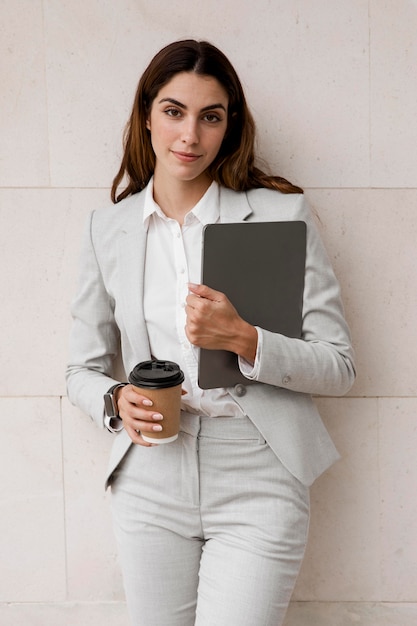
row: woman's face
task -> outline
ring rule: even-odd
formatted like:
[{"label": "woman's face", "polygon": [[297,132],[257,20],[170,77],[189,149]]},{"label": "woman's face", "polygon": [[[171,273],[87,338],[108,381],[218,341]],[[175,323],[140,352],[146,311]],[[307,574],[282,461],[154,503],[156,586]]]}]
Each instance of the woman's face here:
[{"label": "woman's face", "polygon": [[207,178],[207,169],[219,152],[227,127],[228,96],[221,84],[213,77],[199,75],[192,72],[182,72],[174,76],[167,84],[162,87],[153,101],[147,125],[151,135],[151,142],[156,157],[155,176],[159,183],[168,183],[174,180],[186,182],[199,181]]}]

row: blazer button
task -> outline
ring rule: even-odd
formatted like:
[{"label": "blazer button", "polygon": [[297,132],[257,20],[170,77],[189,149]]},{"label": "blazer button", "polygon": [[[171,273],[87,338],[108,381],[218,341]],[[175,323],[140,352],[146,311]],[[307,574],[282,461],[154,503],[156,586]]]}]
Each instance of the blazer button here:
[{"label": "blazer button", "polygon": [[241,397],[245,395],[246,393],[246,386],[242,384],[237,384],[234,389],[235,392],[238,397]]},{"label": "blazer button", "polygon": [[291,376],[287,375],[283,377],[282,382],[284,385],[288,385],[291,381]]}]

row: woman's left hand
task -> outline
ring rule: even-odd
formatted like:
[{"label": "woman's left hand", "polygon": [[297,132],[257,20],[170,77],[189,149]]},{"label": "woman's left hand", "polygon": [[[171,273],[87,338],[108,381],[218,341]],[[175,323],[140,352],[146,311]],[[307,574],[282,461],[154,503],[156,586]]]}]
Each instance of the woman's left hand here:
[{"label": "woman's left hand", "polygon": [[188,284],[190,293],[186,300],[186,325],[185,329],[188,340],[195,346],[208,349],[222,349],[234,352],[250,362],[254,362],[257,346],[257,333],[256,328],[243,320],[225,294],[203,285]]}]

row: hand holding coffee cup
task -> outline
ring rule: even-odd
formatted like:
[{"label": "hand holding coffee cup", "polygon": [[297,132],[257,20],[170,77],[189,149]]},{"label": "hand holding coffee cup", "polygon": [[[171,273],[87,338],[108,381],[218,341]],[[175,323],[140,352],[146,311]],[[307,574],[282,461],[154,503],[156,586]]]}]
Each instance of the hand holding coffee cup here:
[{"label": "hand holding coffee cup", "polygon": [[157,412],[153,408],[153,401],[142,394],[131,384],[128,384],[116,391],[115,398],[119,416],[123,422],[124,429],[134,444],[149,447],[154,444],[146,442],[142,437],[142,433],[153,431],[162,431],[162,425],[163,415]]},{"label": "hand holding coffee cup", "polygon": [[171,361],[155,360],[138,363],[127,378],[137,393],[145,397],[152,402],[152,413],[163,415],[163,420],[157,424],[162,426],[162,430],[141,432],[142,439],[149,443],[168,443],[174,441],[178,436],[180,423],[181,397],[182,392],[181,386],[185,376],[177,364]]}]

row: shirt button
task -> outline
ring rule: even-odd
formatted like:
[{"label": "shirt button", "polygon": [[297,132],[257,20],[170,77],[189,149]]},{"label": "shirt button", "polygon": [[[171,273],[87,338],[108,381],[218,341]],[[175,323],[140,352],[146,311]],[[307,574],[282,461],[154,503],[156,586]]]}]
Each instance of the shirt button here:
[{"label": "shirt button", "polygon": [[241,384],[237,384],[234,388],[234,390],[237,396],[239,397],[243,397],[246,393],[246,389],[245,385]]},{"label": "shirt button", "polygon": [[291,381],[291,376],[289,375],[287,375],[283,377],[282,382],[284,385],[288,385]]}]

